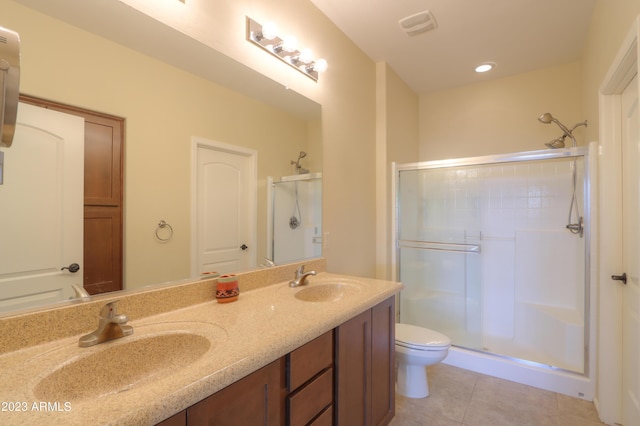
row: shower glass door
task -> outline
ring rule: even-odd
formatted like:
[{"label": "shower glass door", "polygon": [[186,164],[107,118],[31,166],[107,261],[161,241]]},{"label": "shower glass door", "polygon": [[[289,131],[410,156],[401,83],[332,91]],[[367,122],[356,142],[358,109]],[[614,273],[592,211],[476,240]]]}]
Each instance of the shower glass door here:
[{"label": "shower glass door", "polygon": [[446,334],[456,345],[476,349],[482,349],[481,327],[482,319],[481,300],[482,288],[478,218],[473,212],[472,204],[478,201],[467,197],[468,193],[463,187],[467,171],[461,168],[453,169],[410,170],[401,172],[399,176],[398,215],[398,248],[400,259],[400,277],[405,287],[400,296],[400,322],[423,326]]},{"label": "shower glass door", "polygon": [[[450,337],[454,346],[503,356],[584,374],[588,331],[587,323],[588,313],[587,245],[589,216],[587,207],[588,181],[585,166],[586,155],[575,155],[576,151],[557,150],[521,154],[406,165],[397,167],[397,247],[399,279],[405,286],[400,295],[400,321],[433,329]],[[585,224],[585,232],[582,236],[567,229],[567,223],[577,223],[575,205]],[[572,204],[574,172],[576,184],[573,220],[569,221],[569,209]]]}]

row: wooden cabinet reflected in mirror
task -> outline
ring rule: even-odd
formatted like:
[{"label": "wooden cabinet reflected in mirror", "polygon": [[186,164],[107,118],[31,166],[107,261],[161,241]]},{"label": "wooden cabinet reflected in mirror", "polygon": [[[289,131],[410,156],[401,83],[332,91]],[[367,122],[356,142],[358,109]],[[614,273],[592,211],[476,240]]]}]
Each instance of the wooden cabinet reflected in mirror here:
[{"label": "wooden cabinet reflected in mirror", "polygon": [[32,105],[82,117],[85,122],[84,145],[84,190],[83,259],[80,263],[81,267],[77,273],[82,275],[83,288],[90,294],[99,294],[123,289],[123,197],[124,179],[123,175],[124,149],[124,118],[117,117],[21,94],[20,101]]}]

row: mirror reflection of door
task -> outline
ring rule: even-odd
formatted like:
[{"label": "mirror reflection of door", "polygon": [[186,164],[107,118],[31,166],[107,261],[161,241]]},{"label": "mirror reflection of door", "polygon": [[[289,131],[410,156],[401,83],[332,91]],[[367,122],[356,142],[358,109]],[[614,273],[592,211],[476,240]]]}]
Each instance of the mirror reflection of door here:
[{"label": "mirror reflection of door", "polygon": [[82,284],[89,294],[104,293],[123,289],[123,197],[124,119],[106,114],[26,96],[21,96],[21,101],[84,118],[84,220],[82,225],[84,230],[83,251],[84,261],[80,270],[77,274],[82,276]]},{"label": "mirror reflection of door", "polygon": [[199,138],[193,138],[194,166],[194,202],[193,211],[195,212],[193,236],[195,254],[192,274],[198,275],[204,272],[213,272],[226,273],[256,267],[256,185],[257,151],[246,149]]},{"label": "mirror reflection of door", "polygon": [[4,183],[0,187],[0,234],[2,241],[0,245],[0,285],[2,289],[0,301],[0,312],[43,305],[67,299],[73,295],[72,284],[82,286],[82,276],[60,268],[76,263],[83,266],[82,240],[83,152],[84,124],[82,118],[26,104],[20,102],[13,146],[5,150]]}]

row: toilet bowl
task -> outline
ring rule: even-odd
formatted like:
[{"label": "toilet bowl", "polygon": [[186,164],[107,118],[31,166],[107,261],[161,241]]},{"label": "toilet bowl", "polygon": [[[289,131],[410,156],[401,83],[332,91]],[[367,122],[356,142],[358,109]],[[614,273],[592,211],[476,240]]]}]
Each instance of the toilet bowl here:
[{"label": "toilet bowl", "polygon": [[397,375],[396,392],[401,395],[412,398],[423,398],[429,396],[429,390],[426,367],[440,362],[447,356],[451,341],[448,337],[435,331],[414,325],[398,323],[395,326],[395,345],[397,369]]}]

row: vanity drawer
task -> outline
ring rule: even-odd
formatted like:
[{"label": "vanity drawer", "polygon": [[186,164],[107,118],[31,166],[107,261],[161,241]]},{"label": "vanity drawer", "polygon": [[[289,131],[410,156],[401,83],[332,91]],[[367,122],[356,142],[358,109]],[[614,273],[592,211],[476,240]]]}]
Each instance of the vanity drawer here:
[{"label": "vanity drawer", "polygon": [[326,368],[332,366],[333,362],[333,330],[326,333],[290,353],[288,359],[289,363],[288,368],[288,389],[292,392]]},{"label": "vanity drawer", "polygon": [[[305,425],[332,403],[333,397],[333,369],[329,368],[306,385],[299,390],[288,397],[288,403],[289,413],[288,417],[290,425]],[[322,425],[322,422],[317,423]]]}]

